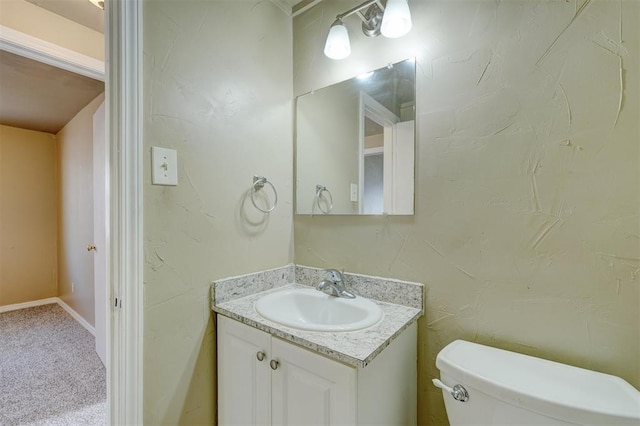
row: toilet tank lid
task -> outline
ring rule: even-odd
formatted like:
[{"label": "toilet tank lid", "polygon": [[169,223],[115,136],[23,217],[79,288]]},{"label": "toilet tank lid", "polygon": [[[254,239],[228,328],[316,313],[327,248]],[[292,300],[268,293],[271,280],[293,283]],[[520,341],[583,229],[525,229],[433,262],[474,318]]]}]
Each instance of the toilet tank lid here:
[{"label": "toilet tank lid", "polygon": [[[640,419],[640,392],[624,380],[618,377],[525,355],[456,339],[437,355],[436,364],[440,371],[467,385],[494,397],[515,405],[568,421],[582,419],[593,420],[598,416],[605,424],[611,415],[625,423],[629,420],[636,425]],[[458,383],[445,383],[450,386]]]}]

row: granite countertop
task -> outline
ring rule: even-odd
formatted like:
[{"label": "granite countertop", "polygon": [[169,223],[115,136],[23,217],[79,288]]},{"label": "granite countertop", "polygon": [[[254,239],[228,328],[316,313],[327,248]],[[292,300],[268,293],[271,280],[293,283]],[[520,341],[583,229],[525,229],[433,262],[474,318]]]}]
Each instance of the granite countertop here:
[{"label": "granite countertop", "polygon": [[[254,303],[265,294],[292,288],[310,288],[310,286],[296,283],[288,285],[285,281],[293,282],[297,277],[317,276],[319,269],[295,266],[295,272],[289,273],[282,268],[275,270],[266,271],[267,274],[278,275],[281,280],[267,280],[274,285],[259,285],[265,277],[252,275],[215,282],[212,289],[213,296],[211,306],[213,311],[266,332],[272,335],[324,355],[330,358],[355,367],[365,367],[401,333],[421,316],[423,311],[416,306],[416,301],[410,306],[387,302],[367,297],[381,308],[384,314],[383,320],[374,325],[362,330],[346,332],[314,332],[287,327],[270,321],[259,315],[254,308]],[[361,294],[366,293],[362,284],[368,279],[373,285],[384,283],[384,279],[379,278],[345,274],[346,280],[354,282],[353,288]],[[216,297],[216,284],[233,283],[235,298],[225,297]],[[421,284],[389,280],[392,285],[400,283],[420,286],[419,290],[414,290],[413,294],[419,294],[421,308],[423,290]],[[379,299],[383,299],[384,292],[371,293]],[[223,294],[223,284],[218,291]],[[243,286],[251,289],[240,290]]]}]

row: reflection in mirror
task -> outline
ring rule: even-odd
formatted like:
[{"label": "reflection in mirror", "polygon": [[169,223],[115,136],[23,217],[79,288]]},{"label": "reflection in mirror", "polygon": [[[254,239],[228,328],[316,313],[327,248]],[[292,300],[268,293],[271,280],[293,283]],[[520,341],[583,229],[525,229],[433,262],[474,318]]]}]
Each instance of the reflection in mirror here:
[{"label": "reflection in mirror", "polygon": [[413,215],[414,197],[415,110],[415,61],[411,59],[394,64],[301,96],[297,98],[296,123],[296,214],[302,214],[377,215],[382,214]]}]

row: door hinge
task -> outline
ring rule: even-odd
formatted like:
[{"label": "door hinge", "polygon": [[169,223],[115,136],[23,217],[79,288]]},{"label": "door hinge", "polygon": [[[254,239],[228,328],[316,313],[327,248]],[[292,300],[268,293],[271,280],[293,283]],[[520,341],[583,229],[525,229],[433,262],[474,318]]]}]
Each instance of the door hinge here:
[{"label": "door hinge", "polygon": [[121,299],[116,297],[115,299],[114,297],[114,308],[119,309],[123,308],[122,307],[122,301]]}]

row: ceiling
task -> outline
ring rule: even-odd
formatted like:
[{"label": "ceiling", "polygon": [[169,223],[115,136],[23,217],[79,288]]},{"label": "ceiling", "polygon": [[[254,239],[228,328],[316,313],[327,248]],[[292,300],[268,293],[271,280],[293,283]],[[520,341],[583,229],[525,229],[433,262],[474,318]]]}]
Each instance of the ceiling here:
[{"label": "ceiling", "polygon": [[25,0],[31,3],[70,20],[104,34],[104,12],[100,9],[92,4],[89,0]]},{"label": "ceiling", "polygon": [[[95,6],[88,0],[25,0],[27,1],[70,20],[90,28],[99,32],[104,33],[104,12]],[[320,0],[279,0],[290,9],[299,9],[312,4],[318,3]]]},{"label": "ceiling", "polygon": [[[0,124],[50,133],[57,133],[86,105],[104,91],[104,83],[30,59],[4,51],[0,51]],[[104,12],[86,0],[26,0],[31,3],[99,32],[103,32]]]},{"label": "ceiling", "polygon": [[55,134],[79,112],[86,105],[104,91],[105,83],[4,51],[0,51],[0,124]]}]

